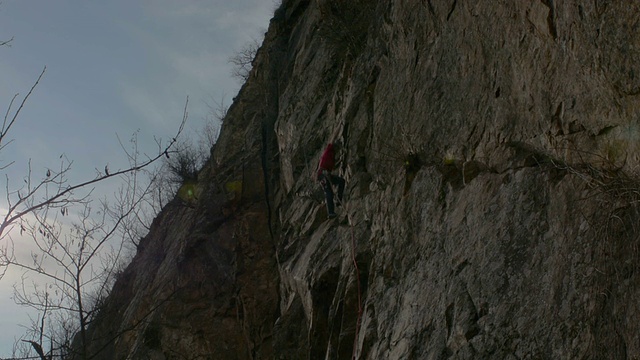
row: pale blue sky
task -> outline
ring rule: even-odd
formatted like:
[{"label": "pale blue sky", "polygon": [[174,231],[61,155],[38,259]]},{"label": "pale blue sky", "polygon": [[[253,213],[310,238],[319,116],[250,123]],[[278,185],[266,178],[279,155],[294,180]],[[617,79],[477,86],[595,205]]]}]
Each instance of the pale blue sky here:
[{"label": "pale blue sky", "polygon": [[[123,0],[96,1],[78,0],[3,0],[0,4],[0,40],[14,39],[9,47],[0,47],[0,108],[3,116],[14,93],[25,95],[45,66],[47,71],[23,112],[12,136],[16,141],[0,155],[0,162],[18,160],[8,175],[20,181],[28,159],[32,159],[34,169],[57,166],[59,154],[65,153],[74,163],[74,176],[81,178],[91,177],[108,162],[113,170],[125,161],[115,134],[125,140],[140,128],[140,139],[146,152],[151,154],[155,148],[153,137],[171,138],[181,120],[185,99],[189,95],[188,135],[193,136],[201,128],[209,110],[206,104],[221,100],[224,93],[227,106],[239,88],[238,81],[230,77],[232,66],[227,59],[253,38],[261,41],[278,0]],[[14,339],[23,331],[15,324],[26,321],[26,310],[13,306],[10,288],[14,280],[6,278],[0,281],[0,358],[8,356]]]}]

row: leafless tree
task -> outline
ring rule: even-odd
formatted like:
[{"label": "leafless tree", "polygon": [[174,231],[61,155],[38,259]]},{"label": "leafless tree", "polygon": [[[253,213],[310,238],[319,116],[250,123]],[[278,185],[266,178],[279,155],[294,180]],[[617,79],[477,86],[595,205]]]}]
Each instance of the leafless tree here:
[{"label": "leafless tree", "polygon": [[227,115],[229,108],[225,101],[225,95],[223,94],[218,101],[212,97],[211,102],[207,102],[206,105],[209,110],[207,114],[203,128],[199,131],[199,148],[205,153],[210,152],[217,141],[222,123],[223,123]]},{"label": "leafless tree", "polygon": [[217,122],[222,123],[226,116],[229,108],[226,104],[225,98],[227,97],[223,93],[219,100],[214,99],[216,98],[211,97],[211,102],[205,102],[206,106],[208,107],[209,111],[205,120],[208,123],[213,123]]},{"label": "leafless tree", "polygon": [[198,145],[199,151],[203,154],[205,159],[210,156],[213,148],[217,141],[219,135],[220,129],[220,122],[216,121],[207,121],[204,125],[199,134]]},{"label": "leafless tree", "polygon": [[[121,176],[121,188],[113,195],[114,206],[120,207],[121,211],[131,206],[132,199],[140,198],[142,203],[132,209],[132,214],[124,220],[120,229],[120,237],[137,248],[140,239],[147,234],[154,218],[172,197],[175,193],[170,191],[163,176],[165,160],[173,156],[179,149],[178,144],[174,144],[172,150],[166,153],[164,159],[153,166],[145,168],[140,171],[128,173]],[[138,134],[134,133],[129,141],[129,148],[119,139],[121,147],[126,153],[130,166],[138,163],[141,155],[138,145]]]},{"label": "leafless tree", "polygon": [[232,71],[232,76],[238,80],[242,83],[246,82],[248,79],[253,65],[252,63],[261,44],[255,39],[245,44],[235,55],[233,55],[228,61],[235,66]]},{"label": "leafless tree", "polygon": [[[139,210],[148,200],[153,182],[147,180],[146,187],[138,185],[138,176],[134,172],[121,175],[127,180],[110,202],[105,199],[94,206],[94,201],[83,199],[60,211],[39,211],[31,213],[20,220],[21,241],[29,240],[28,245],[34,248],[27,257],[17,255],[11,237],[7,237],[11,245],[0,249],[0,265],[7,267],[11,266],[23,270],[25,274],[20,285],[14,287],[14,298],[18,304],[33,308],[40,314],[39,321],[33,321],[27,341],[39,355],[46,343],[50,345],[46,357],[69,355],[82,359],[89,359],[87,329],[92,320],[100,310],[123,264],[124,248],[136,224],[140,223]],[[72,346],[73,334],[77,334],[76,343]],[[44,323],[46,318],[50,326],[45,330]]]},{"label": "leafless tree", "polygon": [[[29,339],[22,339],[15,343],[13,351],[12,360],[27,359],[38,359],[43,360],[62,359],[66,358],[67,350],[70,349],[71,337],[69,332],[60,331],[65,327],[61,326],[54,330],[52,326],[52,320],[51,305],[46,296],[42,305],[43,310],[39,312],[37,318],[30,317],[31,321],[27,328],[27,334]],[[37,356],[31,355],[34,350]],[[60,323],[60,319],[55,319]],[[54,345],[56,344],[65,344],[63,345]]]},{"label": "leafless tree", "polygon": [[[71,169],[71,162],[62,162],[58,171],[47,170],[41,177],[36,176],[29,167],[28,173],[24,179],[24,186],[17,190],[11,190],[8,177],[6,188],[6,201],[8,209],[4,215],[0,224],[0,239],[4,238],[9,230],[28,214],[43,211],[47,212],[53,209],[58,209],[63,212],[73,204],[82,203],[88,195],[75,195],[78,190],[86,189],[105,180],[141,171],[165,156],[168,157],[184,128],[188,115],[186,109],[188,104],[187,100],[183,117],[176,135],[164,146],[158,141],[159,152],[154,156],[150,156],[130,164],[128,168],[109,171],[108,167],[104,167],[104,172],[98,172],[95,178],[72,184],[68,180],[68,175]],[[0,153],[13,140],[8,140],[7,136],[29,97],[38,84],[44,74],[46,68],[40,75],[29,92],[23,99],[15,112],[11,112],[14,101],[17,96],[12,100],[5,115],[3,124],[0,130]],[[14,162],[3,164],[0,169],[5,169]]]},{"label": "leafless tree", "polygon": [[[74,184],[69,178],[72,162],[61,156],[59,168],[34,171],[29,163],[27,175],[16,189],[6,173],[5,204],[0,220],[0,281],[10,266],[23,271],[23,281],[14,287],[14,297],[17,303],[39,310],[39,319],[33,322],[31,337],[24,340],[23,345],[28,345],[42,359],[75,351],[75,358],[86,359],[88,346],[87,329],[106,295],[121,263],[126,236],[133,234],[131,224],[142,222],[140,209],[148,200],[153,188],[153,180],[141,180],[154,172],[151,167],[163,158],[170,158],[175,151],[175,146],[187,120],[187,99],[182,119],[175,136],[165,143],[157,139],[157,153],[151,156],[139,154],[136,141],[132,141],[133,149],[129,151],[123,146],[128,162],[127,168],[96,170],[95,177]],[[46,67],[23,99],[16,95],[11,99],[0,129],[0,154],[13,141],[10,136],[23,108],[45,74]],[[106,200],[96,201],[91,199],[92,187],[111,178],[122,180],[124,184],[111,202]],[[6,170],[14,161],[0,164],[0,170]],[[77,332],[77,339],[72,350],[71,342]],[[25,249],[32,249],[24,257]],[[51,324],[46,330],[45,323]]]},{"label": "leafless tree", "polygon": [[[95,210],[91,201],[84,202],[75,222],[67,223],[61,218],[68,215],[35,212],[30,218],[22,220],[23,233],[35,247],[30,253],[30,260],[20,259],[15,253],[4,250],[0,253],[0,262],[5,266],[13,266],[25,271],[27,275],[20,286],[15,286],[14,298],[18,304],[34,308],[42,313],[57,312],[70,315],[76,327],[71,333],[79,334],[79,358],[86,359],[88,342],[86,332],[89,324],[107,293],[107,280],[117,271],[118,261],[123,251],[123,242],[118,237],[118,232],[122,225],[140,203],[142,198],[133,198],[129,204],[111,208],[103,201]],[[60,348],[65,344],[52,337],[48,339],[54,344],[53,348]],[[34,278],[38,278],[38,282],[33,281],[30,287],[28,282]]]}]

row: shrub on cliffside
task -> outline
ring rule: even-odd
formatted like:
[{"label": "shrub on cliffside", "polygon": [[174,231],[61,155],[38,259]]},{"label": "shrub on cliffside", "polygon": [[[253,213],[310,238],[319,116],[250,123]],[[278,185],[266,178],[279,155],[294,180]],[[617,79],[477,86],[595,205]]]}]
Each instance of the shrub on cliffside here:
[{"label": "shrub on cliffside", "polygon": [[197,180],[198,173],[205,160],[205,155],[191,144],[189,143],[183,142],[178,145],[175,151],[165,159],[165,162],[168,173],[168,181],[179,186],[185,183],[198,181]]}]

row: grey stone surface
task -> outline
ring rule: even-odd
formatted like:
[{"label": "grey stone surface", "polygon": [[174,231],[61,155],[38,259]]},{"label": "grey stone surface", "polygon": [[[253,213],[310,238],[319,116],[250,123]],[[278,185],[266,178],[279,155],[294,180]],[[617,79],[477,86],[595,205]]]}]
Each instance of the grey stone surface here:
[{"label": "grey stone surface", "polygon": [[[175,203],[165,209],[111,296],[112,311],[118,315],[93,328],[96,335],[132,328],[110,345],[112,358],[315,359],[421,359],[634,359],[640,357],[638,199],[637,160],[640,83],[639,5],[634,1],[547,1],[289,0],[277,11],[249,78],[231,108],[212,158],[199,177],[202,195],[191,208]],[[313,178],[319,156],[332,136],[344,143],[338,171],[348,180],[345,202],[337,219],[326,220],[323,196]],[[227,184],[242,181],[242,189],[230,191]]]}]

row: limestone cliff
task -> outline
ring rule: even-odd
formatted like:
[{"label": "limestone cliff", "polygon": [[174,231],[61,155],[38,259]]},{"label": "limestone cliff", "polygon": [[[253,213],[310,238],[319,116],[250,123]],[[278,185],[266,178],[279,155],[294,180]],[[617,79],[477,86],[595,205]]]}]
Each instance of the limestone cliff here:
[{"label": "limestone cliff", "polygon": [[[173,201],[157,218],[130,266],[116,283],[105,310],[91,331],[104,359],[399,359],[640,359],[640,271],[638,149],[640,102],[640,3],[632,0],[613,1],[313,0],[286,0],[275,14],[251,74],[230,109],[211,160],[200,173],[197,199]],[[346,199],[337,219],[327,220],[321,191],[312,178],[325,143],[334,138],[344,143],[339,170],[347,180]]]}]

